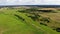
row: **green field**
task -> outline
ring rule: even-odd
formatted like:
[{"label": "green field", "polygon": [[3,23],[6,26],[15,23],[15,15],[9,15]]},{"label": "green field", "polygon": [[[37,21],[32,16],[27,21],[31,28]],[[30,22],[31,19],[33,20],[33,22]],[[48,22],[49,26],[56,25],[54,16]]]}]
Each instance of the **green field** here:
[{"label": "green field", "polygon": [[[60,11],[58,10],[57,10],[54,12],[48,12],[50,13],[44,12],[39,12],[35,11],[38,9],[32,9],[32,8],[29,10],[24,9],[26,8],[21,9],[23,8],[18,9],[14,8],[4,8],[0,9],[0,34],[60,34],[60,32],[57,32],[56,29],[59,28],[60,28]],[[59,31],[60,31],[60,30],[59,29]]]}]

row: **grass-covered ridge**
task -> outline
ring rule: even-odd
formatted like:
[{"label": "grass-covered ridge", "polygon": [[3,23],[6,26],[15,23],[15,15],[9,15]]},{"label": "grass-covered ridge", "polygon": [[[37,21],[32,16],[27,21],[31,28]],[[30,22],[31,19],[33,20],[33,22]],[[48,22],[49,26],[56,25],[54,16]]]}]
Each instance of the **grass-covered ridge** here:
[{"label": "grass-covered ridge", "polygon": [[[12,8],[8,8],[7,10],[6,8],[0,9],[0,34],[60,34],[60,32],[57,32],[56,30],[52,30],[60,27],[59,25],[60,24],[58,20],[55,22],[56,19],[50,17],[53,17],[54,14],[56,13],[56,16],[57,14],[60,14],[55,12],[55,13],[51,13],[51,12],[50,13],[39,12],[39,11],[38,12],[34,12],[37,11],[37,9],[26,9],[26,10],[24,9],[22,10],[22,9],[12,9]],[[50,15],[50,14],[53,14],[53,15]],[[56,23],[58,21],[58,23]],[[54,23],[55,25],[53,25]],[[58,24],[57,26],[56,24]],[[30,10],[31,10],[31,13]],[[26,11],[24,12],[24,11]],[[32,11],[34,11],[32,12]],[[45,15],[45,14],[47,14]],[[22,12],[21,11],[22,11]],[[59,11],[58,11],[59,12]],[[59,15],[58,15],[59,16]],[[55,23],[56,23],[56,24]],[[50,25],[51,25],[51,26]],[[53,25],[53,26],[52,25]]]}]

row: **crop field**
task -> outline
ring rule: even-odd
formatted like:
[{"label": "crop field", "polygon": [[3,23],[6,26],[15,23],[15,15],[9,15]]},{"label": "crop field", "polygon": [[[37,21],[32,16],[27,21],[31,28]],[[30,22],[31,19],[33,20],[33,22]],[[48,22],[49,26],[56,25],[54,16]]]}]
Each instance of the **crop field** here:
[{"label": "crop field", "polygon": [[50,7],[50,9],[46,8],[47,9],[39,8],[0,8],[0,34],[60,34],[60,9],[55,9],[54,7],[53,11]]}]

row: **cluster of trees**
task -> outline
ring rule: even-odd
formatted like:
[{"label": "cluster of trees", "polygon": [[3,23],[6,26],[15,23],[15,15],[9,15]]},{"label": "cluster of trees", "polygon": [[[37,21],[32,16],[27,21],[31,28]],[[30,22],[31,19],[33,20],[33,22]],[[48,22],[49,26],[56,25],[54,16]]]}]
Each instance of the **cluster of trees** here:
[{"label": "cluster of trees", "polygon": [[22,10],[18,10],[18,12],[28,13],[37,11],[37,8],[28,8],[30,9]]},{"label": "cluster of trees", "polygon": [[52,12],[54,11],[52,10],[38,10],[36,11],[45,12],[49,12],[47,13]]},{"label": "cluster of trees", "polygon": [[39,10],[36,8],[28,8],[30,9],[22,10],[18,10],[18,12],[28,13],[33,12],[33,13],[36,12],[41,12],[52,13],[56,13],[56,11],[54,10],[46,10],[42,9],[44,10]]}]

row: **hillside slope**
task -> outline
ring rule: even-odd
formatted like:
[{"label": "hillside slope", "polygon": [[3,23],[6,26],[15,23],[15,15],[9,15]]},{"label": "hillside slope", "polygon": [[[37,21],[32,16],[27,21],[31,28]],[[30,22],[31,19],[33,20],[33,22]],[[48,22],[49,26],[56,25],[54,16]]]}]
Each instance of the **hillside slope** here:
[{"label": "hillside slope", "polygon": [[60,33],[53,30],[52,31],[52,27],[51,29],[50,27],[39,24],[39,22],[35,21],[26,15],[26,13],[17,12],[17,10],[15,9],[10,9],[6,10],[8,9],[2,9],[4,10],[0,10],[0,34],[60,34]]}]

